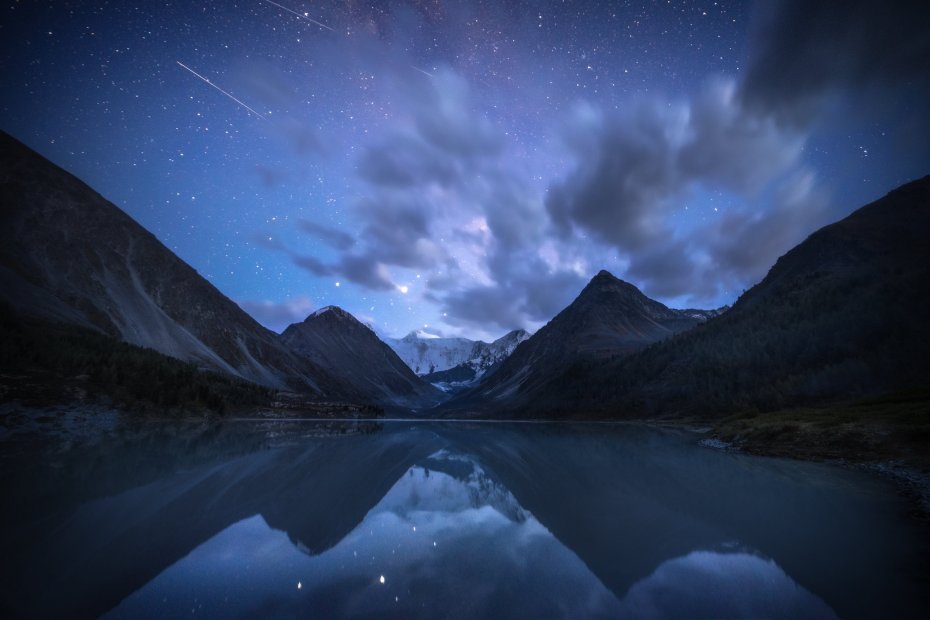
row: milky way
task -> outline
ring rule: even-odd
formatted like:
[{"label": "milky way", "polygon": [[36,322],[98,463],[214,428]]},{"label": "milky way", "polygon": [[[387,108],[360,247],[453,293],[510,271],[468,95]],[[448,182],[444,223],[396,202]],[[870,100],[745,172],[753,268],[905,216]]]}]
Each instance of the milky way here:
[{"label": "milky way", "polygon": [[492,338],[513,327],[536,328],[557,313],[599,269],[608,269],[670,305],[711,307],[729,303],[763,276],[775,259],[814,230],[908,180],[930,173],[928,14],[922,3],[847,2],[838,14],[829,3],[658,2],[321,2],[256,0],[232,3],[9,2],[3,9],[0,126],[84,180],[143,224],[176,253],[265,324],[277,330],[326,304],[338,304],[392,336],[426,325],[438,332]]}]

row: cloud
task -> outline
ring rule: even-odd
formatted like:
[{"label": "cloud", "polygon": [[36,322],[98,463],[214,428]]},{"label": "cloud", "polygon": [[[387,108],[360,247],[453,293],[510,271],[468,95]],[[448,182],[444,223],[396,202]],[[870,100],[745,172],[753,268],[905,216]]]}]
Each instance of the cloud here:
[{"label": "cloud", "polygon": [[300,297],[278,303],[267,300],[256,301],[252,300],[241,300],[237,302],[239,306],[261,324],[275,332],[280,333],[291,324],[303,321],[314,309],[314,304],[306,297]]},{"label": "cloud", "polygon": [[421,80],[404,95],[409,116],[398,120],[395,130],[367,147],[359,156],[358,175],[365,185],[364,195],[353,204],[353,214],[363,225],[358,237],[358,248],[334,270],[373,290],[394,289],[396,274],[408,269],[429,274],[423,299],[440,306],[449,325],[488,330],[540,325],[572,299],[587,279],[578,274],[572,251],[555,252],[546,263],[539,254],[550,228],[540,189],[532,189],[526,182],[527,175],[510,162],[506,137],[482,115],[474,113],[471,91],[462,76],[440,68],[431,80]]},{"label": "cloud", "polygon": [[315,237],[330,246],[338,250],[347,250],[355,245],[355,239],[350,235],[338,229],[326,226],[303,219],[298,220],[298,226],[302,231]]},{"label": "cloud", "polygon": [[293,255],[292,258],[294,264],[305,269],[313,274],[317,276],[326,276],[333,275],[336,271],[334,267],[326,264],[312,256]]},{"label": "cloud", "polygon": [[334,267],[334,271],[340,273],[354,283],[373,290],[389,291],[395,289],[396,285],[393,281],[384,263],[365,255],[344,255],[339,264]]},{"label": "cloud", "polygon": [[701,184],[744,193],[755,192],[798,161],[804,141],[803,135],[778,128],[771,118],[758,116],[744,109],[735,96],[735,82],[718,79],[708,84],[695,100],[674,102],[652,99],[641,99],[616,115],[592,115],[587,110],[566,129],[573,134],[566,142],[573,150],[578,165],[566,179],[550,188],[547,208],[557,228],[565,238],[577,227],[624,251],[637,251],[667,237],[666,215],[689,188]]},{"label": "cloud", "polygon": [[[580,101],[569,116],[550,122],[551,134],[520,143],[487,117],[464,75],[445,68],[430,68],[431,78],[409,69],[411,63],[400,53],[379,60],[391,92],[391,123],[356,151],[354,198],[347,206],[346,218],[359,223],[353,237],[314,225],[300,225],[337,251],[337,258],[326,263],[314,257],[295,257],[295,262],[315,275],[340,277],[373,291],[391,291],[421,272],[425,286],[411,291],[409,304],[421,300],[439,307],[449,326],[474,330],[539,326],[571,301],[591,275],[606,267],[666,302],[708,305],[732,300],[734,292],[759,280],[778,257],[828,218],[829,195],[804,152],[816,127],[812,114],[827,96],[856,86],[920,80],[926,74],[927,38],[921,34],[918,5],[906,6],[912,23],[859,0],[850,4],[850,18],[837,19],[835,8],[819,3],[784,2],[760,7],[755,24],[762,45],[752,45],[746,79],[710,78],[691,95],[675,99],[652,96],[632,97],[611,111]],[[543,184],[539,164],[564,172]],[[546,154],[526,157],[528,149],[542,145]],[[901,31],[900,41],[885,31],[893,26]]]},{"label": "cloud", "polygon": [[917,0],[908,0],[886,4],[869,0],[850,0],[839,6],[831,1],[787,0],[776,3],[758,3],[758,12],[751,37],[755,44],[751,51],[748,71],[742,87],[742,96],[751,107],[773,113],[783,119],[801,123],[815,113],[825,97],[845,91],[913,82],[925,90],[930,83],[930,38],[927,34],[927,25],[930,21],[930,4]]},{"label": "cloud", "polygon": [[[329,265],[311,257],[298,257],[295,262],[316,275],[335,275],[374,291],[395,291],[405,269],[428,274],[423,300],[439,306],[449,326],[484,330],[538,327],[571,302],[591,275],[609,264],[607,257],[614,254],[612,267],[656,297],[709,300],[759,274],[760,265],[769,265],[814,219],[815,208],[776,209],[770,196],[796,181],[806,134],[782,128],[773,117],[748,109],[739,98],[735,80],[710,80],[694,98],[673,101],[657,98],[638,98],[614,114],[580,104],[562,129],[564,147],[575,163],[570,172],[543,191],[527,183],[528,173],[511,162],[507,143],[483,116],[473,113],[467,84],[457,74],[439,70],[436,79],[424,81],[407,93],[410,116],[399,119],[394,130],[360,152],[357,171],[365,189],[352,206],[352,215],[363,224],[352,247],[346,243],[340,258]],[[681,231],[672,217],[684,201],[710,191],[731,194],[739,206],[691,231]],[[740,252],[743,247],[731,234],[753,239],[752,251]],[[815,178],[808,174],[806,195],[817,195]],[[302,225],[309,233],[325,234],[319,227]]]},{"label": "cloud", "polygon": [[[736,284],[757,276],[761,265],[769,265],[803,232],[809,232],[822,207],[822,194],[816,190],[814,174],[798,175],[806,134],[799,130],[782,128],[773,116],[762,114],[743,105],[734,80],[713,79],[691,100],[640,99],[616,114],[603,114],[582,107],[567,126],[567,143],[577,162],[573,171],[551,187],[545,204],[556,232],[565,241],[584,234],[616,249],[629,263],[625,275],[643,288],[648,294],[664,298],[710,299]],[[672,217],[686,204],[710,193],[734,197],[736,204],[718,218],[687,232]],[[801,184],[804,196],[818,200],[776,200],[777,206],[767,204],[767,195]],[[802,205],[791,209],[783,206],[790,203]]]},{"label": "cloud", "polygon": [[800,168],[780,184],[767,208],[754,211],[736,210],[726,215],[705,231],[711,270],[718,276],[719,281],[735,280],[752,283],[759,281],[773,264],[776,258],[801,241],[813,230],[827,223],[829,202],[827,192],[818,186],[815,175],[812,170]]}]

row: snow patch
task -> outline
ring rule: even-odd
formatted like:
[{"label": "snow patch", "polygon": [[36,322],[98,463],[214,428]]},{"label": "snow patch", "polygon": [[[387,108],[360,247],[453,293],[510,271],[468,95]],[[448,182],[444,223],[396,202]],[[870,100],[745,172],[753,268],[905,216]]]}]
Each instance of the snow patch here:
[{"label": "snow patch", "polygon": [[718,438],[706,438],[699,441],[699,445],[709,448],[714,449],[726,451],[732,449],[732,443],[724,441]]},{"label": "snow patch", "polygon": [[319,309],[315,311],[308,316],[313,317],[317,317],[327,312],[336,310],[336,306],[329,305]]}]

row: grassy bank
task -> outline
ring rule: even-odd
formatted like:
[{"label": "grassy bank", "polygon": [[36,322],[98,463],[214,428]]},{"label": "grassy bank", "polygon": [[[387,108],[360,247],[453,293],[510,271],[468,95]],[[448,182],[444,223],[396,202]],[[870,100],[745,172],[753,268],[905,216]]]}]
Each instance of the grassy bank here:
[{"label": "grassy bank", "polygon": [[842,460],[854,463],[873,463],[895,461],[920,470],[930,469],[930,391],[896,395],[892,397],[823,407],[792,408],[775,412],[733,415],[715,423],[712,430],[716,437],[748,453],[812,460]]}]

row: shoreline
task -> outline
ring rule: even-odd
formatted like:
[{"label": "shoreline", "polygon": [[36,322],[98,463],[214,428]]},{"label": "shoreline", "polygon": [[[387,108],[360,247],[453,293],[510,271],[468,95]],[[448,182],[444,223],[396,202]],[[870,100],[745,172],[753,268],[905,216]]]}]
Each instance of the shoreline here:
[{"label": "shoreline", "polygon": [[[397,417],[329,417],[293,415],[249,415],[223,416],[208,414],[170,416],[134,415],[106,405],[71,404],[37,407],[8,402],[0,405],[0,445],[20,439],[47,440],[67,446],[86,441],[100,441],[113,436],[123,424],[210,424],[219,422],[387,424],[426,424],[643,426],[661,429],[686,431],[699,437],[695,443],[706,449],[728,451],[755,456],[825,463],[878,476],[890,482],[915,505],[915,518],[930,524],[930,451],[923,433],[919,432],[902,443],[900,438],[916,428],[896,418],[883,419],[872,414],[850,419],[850,408],[802,409],[753,415],[733,416],[716,421],[698,418],[559,419],[508,419]],[[923,431],[922,422],[917,429]]]}]

